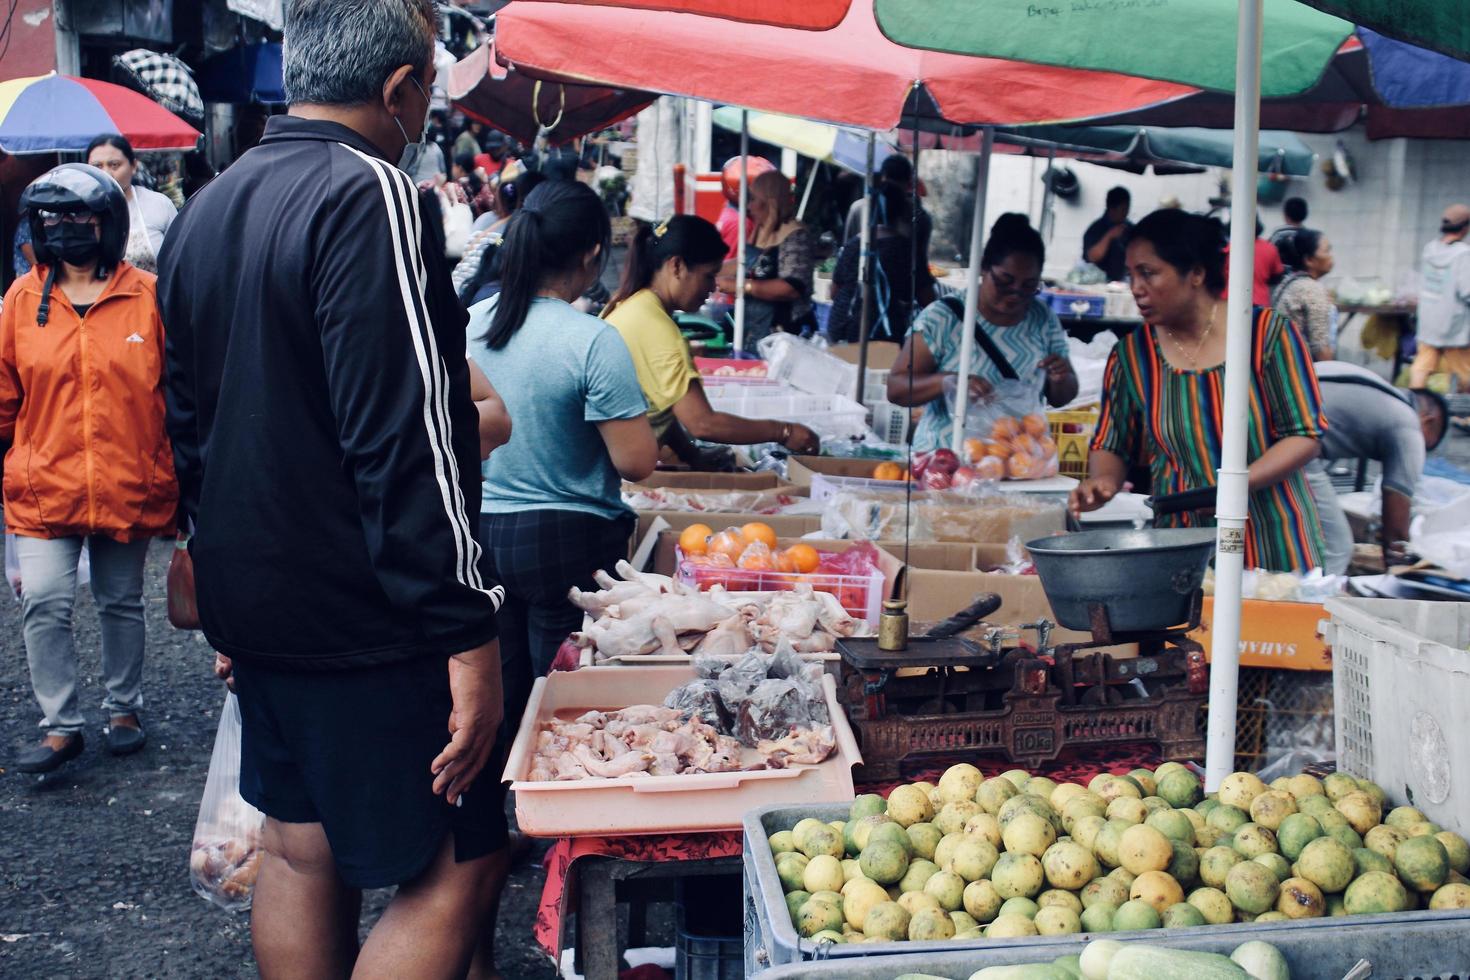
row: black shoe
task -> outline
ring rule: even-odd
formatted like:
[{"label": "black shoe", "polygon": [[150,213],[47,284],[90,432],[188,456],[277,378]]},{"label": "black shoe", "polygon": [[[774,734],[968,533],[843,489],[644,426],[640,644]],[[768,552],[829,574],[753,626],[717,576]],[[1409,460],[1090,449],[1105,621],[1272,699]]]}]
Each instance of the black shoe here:
[{"label": "black shoe", "polygon": [[[140,725],[136,727],[122,726],[110,723],[106,733],[108,749],[109,753],[114,756],[122,756],[132,754],[142,749],[146,742],[146,736]],[[137,717],[133,715],[135,722]]]},{"label": "black shoe", "polygon": [[60,749],[53,749],[44,742],[21,753],[17,758],[15,765],[17,771],[25,773],[42,774],[55,771],[67,762],[81,755],[84,748],[84,741],[80,732],[71,735],[65,745]]}]

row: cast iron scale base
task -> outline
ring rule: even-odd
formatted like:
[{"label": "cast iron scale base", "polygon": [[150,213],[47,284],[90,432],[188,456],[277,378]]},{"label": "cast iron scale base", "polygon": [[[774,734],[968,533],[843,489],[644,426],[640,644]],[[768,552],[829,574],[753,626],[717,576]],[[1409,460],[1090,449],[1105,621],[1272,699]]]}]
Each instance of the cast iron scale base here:
[{"label": "cast iron scale base", "polygon": [[[1000,756],[1018,767],[1033,768],[1057,758],[1065,749],[1137,742],[1154,742],[1167,760],[1202,758],[1205,744],[1199,720],[1208,695],[1208,677],[1203,648],[1187,635],[1199,625],[1202,594],[1196,591],[1187,625],[1173,629],[1135,633],[1113,633],[1101,603],[1090,604],[1092,642],[1050,645],[1053,623],[1044,620],[1015,627],[988,627],[982,644],[952,634],[910,637],[906,651],[880,651],[876,639],[844,639],[837,642],[842,661],[841,695],[863,751],[863,781],[900,779],[905,763],[973,762],[982,755]],[[1117,659],[1100,648],[1137,642],[1139,658]],[[1035,631],[1035,648],[1019,643],[1022,630]]]}]

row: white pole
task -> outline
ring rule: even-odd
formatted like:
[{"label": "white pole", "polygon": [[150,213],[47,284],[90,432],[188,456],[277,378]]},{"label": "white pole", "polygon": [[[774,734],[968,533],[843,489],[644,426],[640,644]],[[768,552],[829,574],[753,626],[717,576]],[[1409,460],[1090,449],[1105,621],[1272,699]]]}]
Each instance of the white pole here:
[{"label": "white pole", "polygon": [[1263,0],[1239,0],[1229,269],[1222,453],[1216,508],[1218,526],[1206,767],[1206,789],[1213,792],[1234,769],[1244,536],[1248,512],[1247,446],[1252,340],[1252,295],[1258,155]]},{"label": "white pole", "polygon": [[964,430],[963,426],[968,404],[968,381],[974,346],[974,323],[977,317],[981,258],[983,247],[990,162],[994,143],[994,128],[984,127],[982,145],[977,164],[975,199],[969,251],[964,321],[961,327],[960,355],[953,426],[952,449],[958,454],[963,452]]},{"label": "white pole", "polygon": [[735,305],[734,350],[736,354],[743,350],[745,327],[746,245],[747,232],[749,135],[748,130],[748,110],[741,109],[740,162],[738,204],[738,223],[739,233],[736,258],[737,264]]}]

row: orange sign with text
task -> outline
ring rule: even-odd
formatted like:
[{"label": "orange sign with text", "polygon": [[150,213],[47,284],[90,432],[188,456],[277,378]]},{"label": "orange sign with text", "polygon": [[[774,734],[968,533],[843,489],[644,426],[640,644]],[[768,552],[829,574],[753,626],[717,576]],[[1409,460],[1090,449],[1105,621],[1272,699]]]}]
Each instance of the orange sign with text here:
[{"label": "orange sign with text", "polygon": [[[1241,666],[1299,670],[1332,670],[1330,650],[1318,631],[1318,622],[1326,617],[1324,606],[1314,603],[1256,600],[1243,601],[1239,662]],[[1213,597],[1206,597],[1203,602],[1201,626],[1190,636],[1202,644],[1208,660],[1211,654],[1211,632],[1213,624]]]}]

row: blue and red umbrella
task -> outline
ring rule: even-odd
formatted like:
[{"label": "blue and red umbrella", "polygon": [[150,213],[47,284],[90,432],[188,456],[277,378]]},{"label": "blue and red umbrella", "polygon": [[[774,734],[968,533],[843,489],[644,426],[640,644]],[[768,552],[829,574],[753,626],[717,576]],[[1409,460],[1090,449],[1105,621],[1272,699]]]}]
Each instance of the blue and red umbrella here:
[{"label": "blue and red umbrella", "polygon": [[137,150],[193,150],[202,136],[199,131],[148,97],[130,89],[99,80],[51,74],[0,81],[0,150],[13,155],[59,152],[82,152],[98,134],[117,133],[125,136]]}]

